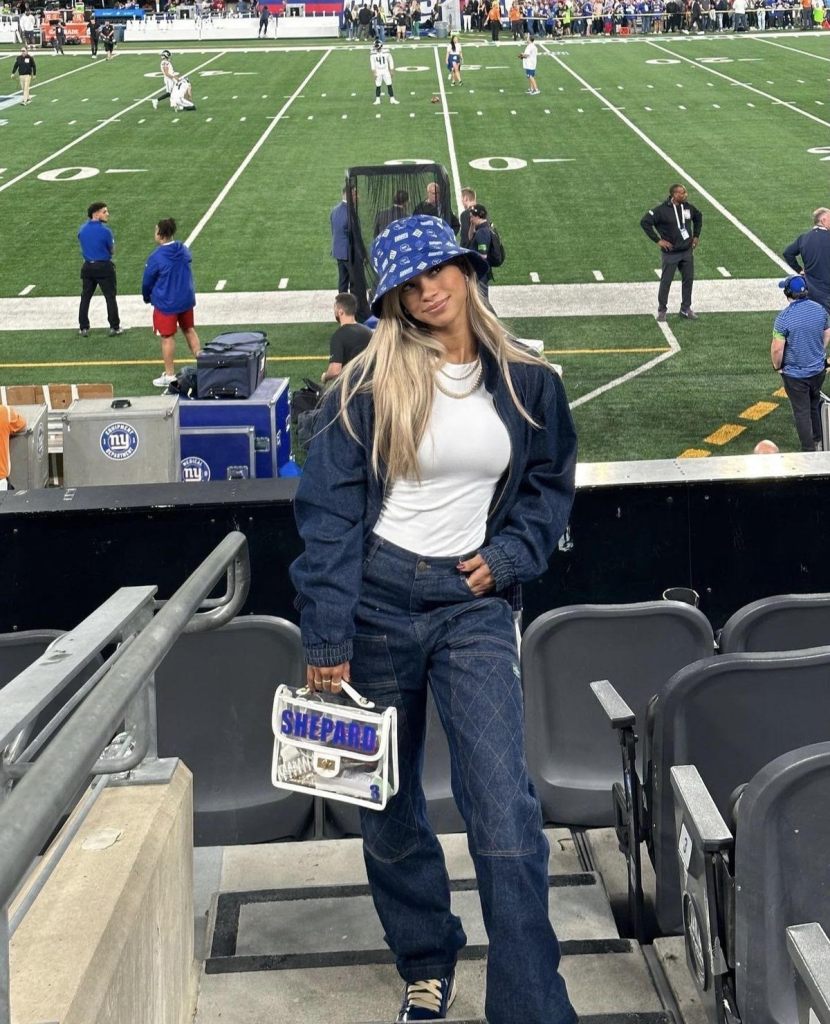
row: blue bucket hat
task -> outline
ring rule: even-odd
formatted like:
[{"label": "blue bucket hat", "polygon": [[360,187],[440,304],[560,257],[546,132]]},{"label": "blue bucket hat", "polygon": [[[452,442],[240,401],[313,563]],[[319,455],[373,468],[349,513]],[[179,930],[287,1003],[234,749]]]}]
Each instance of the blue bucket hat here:
[{"label": "blue bucket hat", "polygon": [[381,314],[382,298],[386,293],[427,270],[461,256],[466,257],[478,272],[485,273],[488,267],[486,259],[476,252],[465,249],[458,245],[451,227],[440,218],[418,215],[396,220],[390,223],[381,234],[376,237],[371,247],[371,263],[378,277],[378,283],[371,306],[372,311],[377,317]]}]

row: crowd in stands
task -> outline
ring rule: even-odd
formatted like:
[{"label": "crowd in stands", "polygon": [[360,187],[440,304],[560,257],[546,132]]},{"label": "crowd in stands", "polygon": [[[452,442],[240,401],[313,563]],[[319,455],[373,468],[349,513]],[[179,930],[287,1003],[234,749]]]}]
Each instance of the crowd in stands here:
[{"label": "crowd in stands", "polygon": [[[697,33],[779,29],[805,31],[830,27],[825,11],[825,0],[555,0],[523,3],[519,0],[512,0],[504,14],[497,0],[468,0],[462,7],[462,31],[492,31],[493,22],[511,31],[514,39],[522,39],[528,32],[538,37],[679,33]],[[422,12],[420,0],[394,0],[360,4],[354,1],[343,9],[342,32],[350,39],[360,40],[415,37],[430,31],[443,17],[440,0]]]}]

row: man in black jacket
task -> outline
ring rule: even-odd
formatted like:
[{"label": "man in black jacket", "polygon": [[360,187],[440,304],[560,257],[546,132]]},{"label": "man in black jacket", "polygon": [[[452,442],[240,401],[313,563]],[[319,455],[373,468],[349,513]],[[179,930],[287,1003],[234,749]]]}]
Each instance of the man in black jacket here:
[{"label": "man in black jacket", "polygon": [[[813,212],[813,228],[802,234],[784,250],[783,256],[788,265],[798,274],[804,274],[811,299],[822,304],[830,312],[830,209],[821,207]],[[799,256],[803,265],[803,270],[799,262]]]},{"label": "man in black jacket", "polygon": [[666,322],[669,290],[677,268],[681,271],[682,291],[680,315],[689,320],[698,319],[691,306],[694,271],[693,253],[698,244],[702,227],[702,213],[688,201],[688,192],[683,184],[673,184],[670,188],[668,200],[645,213],[640,223],[645,234],[660,247],[662,271],[658,293],[657,322]]},{"label": "man in black jacket", "polygon": [[19,78],[20,85],[22,92],[22,104],[26,105],[31,102],[30,91],[31,82],[36,77],[36,63],[33,57],[29,54],[28,49],[24,46],[13,64],[11,74],[12,79],[17,74]]}]

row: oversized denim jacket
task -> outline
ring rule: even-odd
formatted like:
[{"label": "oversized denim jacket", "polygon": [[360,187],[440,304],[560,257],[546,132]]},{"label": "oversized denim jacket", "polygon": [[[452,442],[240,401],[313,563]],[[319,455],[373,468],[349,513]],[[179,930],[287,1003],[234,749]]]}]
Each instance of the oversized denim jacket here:
[{"label": "oversized denim jacket", "polygon": [[[313,439],[295,500],[295,517],[306,551],[290,566],[290,575],[298,593],[302,637],[308,664],[325,667],[351,660],[354,619],[360,595],[365,543],[379,517],[384,500],[385,478],[374,475],[370,464],[373,412],[371,393],[361,393],[350,403],[350,418],[360,443],[349,435],[337,415],[339,397],[332,393],[324,403],[321,422],[329,424]],[[479,551],[491,570],[498,593],[520,607],[520,583],[540,575],[565,528],[573,500],[577,440],[564,389],[558,376],[541,365],[510,363],[512,382],[523,405],[540,427],[535,429],[517,410],[494,358],[481,346],[485,386],[511,439],[510,465],[498,485],[489,511],[485,544]]]}]

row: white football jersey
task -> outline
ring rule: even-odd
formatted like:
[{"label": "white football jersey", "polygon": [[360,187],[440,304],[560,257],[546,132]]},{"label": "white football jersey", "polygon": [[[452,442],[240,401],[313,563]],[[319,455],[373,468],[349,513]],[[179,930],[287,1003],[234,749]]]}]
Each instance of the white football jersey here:
[{"label": "white football jersey", "polygon": [[385,46],[379,50],[372,50],[370,57],[370,67],[373,73],[378,74],[388,71],[390,72],[394,70],[394,64],[392,56],[388,49]]}]

